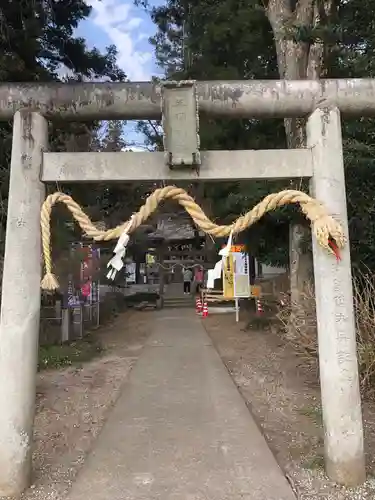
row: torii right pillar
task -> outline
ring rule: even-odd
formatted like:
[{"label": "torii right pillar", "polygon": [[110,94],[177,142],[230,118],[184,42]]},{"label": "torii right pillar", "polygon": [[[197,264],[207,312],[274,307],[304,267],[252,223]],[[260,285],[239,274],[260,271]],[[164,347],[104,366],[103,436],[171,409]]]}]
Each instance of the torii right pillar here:
[{"label": "torii right pillar", "polygon": [[341,261],[337,261],[318,245],[314,238],[313,249],[317,323],[318,333],[320,380],[324,431],[326,472],[330,479],[342,485],[355,486],[364,482],[366,477],[364,451],[363,429],[357,356],[352,282],[344,168],[340,113],[337,108],[323,107],[317,109],[310,115],[307,125],[307,139],[308,147],[312,148],[314,172],[311,182],[311,194],[325,205],[330,213],[341,222],[347,241],[345,248],[341,250]]}]

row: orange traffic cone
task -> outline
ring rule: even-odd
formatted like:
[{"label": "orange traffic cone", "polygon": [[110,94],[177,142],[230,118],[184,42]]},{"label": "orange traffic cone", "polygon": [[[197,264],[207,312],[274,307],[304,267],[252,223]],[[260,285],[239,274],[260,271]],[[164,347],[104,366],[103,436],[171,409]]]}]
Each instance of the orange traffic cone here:
[{"label": "orange traffic cone", "polygon": [[204,318],[208,317],[208,309],[207,302],[204,302],[203,307],[202,317]]},{"label": "orange traffic cone", "polygon": [[199,314],[202,312],[202,303],[200,298],[198,296],[196,299],[196,313]]},{"label": "orange traffic cone", "polygon": [[262,315],[264,311],[263,310],[262,305],[260,299],[256,299],[256,315]]}]

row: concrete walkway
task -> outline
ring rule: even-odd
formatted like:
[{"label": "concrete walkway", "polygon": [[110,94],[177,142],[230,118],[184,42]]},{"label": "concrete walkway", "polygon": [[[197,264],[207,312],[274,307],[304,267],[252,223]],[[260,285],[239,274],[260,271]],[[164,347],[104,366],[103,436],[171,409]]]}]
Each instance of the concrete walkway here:
[{"label": "concrete walkway", "polygon": [[192,309],[170,310],[156,312],[154,329],[120,396],[68,496],[69,500],[261,500],[294,500],[294,495],[226,369]]}]

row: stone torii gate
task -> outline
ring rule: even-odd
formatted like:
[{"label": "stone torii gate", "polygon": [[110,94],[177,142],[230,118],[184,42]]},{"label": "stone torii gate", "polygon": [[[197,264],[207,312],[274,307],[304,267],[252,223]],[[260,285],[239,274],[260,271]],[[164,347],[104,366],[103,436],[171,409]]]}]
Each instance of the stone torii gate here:
[{"label": "stone torii gate", "polygon": [[[340,114],[375,115],[375,80],[324,80],[320,81],[262,81],[175,83],[161,85],[152,83],[0,84],[0,120],[13,120],[13,140],[1,310],[0,351],[0,496],[16,496],[29,485],[31,468],[31,450],[34,412],[40,304],[41,254],[40,233],[40,209],[45,195],[44,182],[104,182],[170,180],[221,181],[237,179],[310,178],[312,195],[325,204],[331,213],[339,218],[347,236],[348,231]],[[359,485],[365,478],[362,417],[358,377],[349,244],[344,247],[340,264],[318,246],[314,238],[313,247],[321,388],[324,426],[326,470],[331,479],[345,485]],[[163,109],[166,153],[48,153],[48,120],[59,119],[77,121],[120,119],[161,119]],[[198,151],[198,113],[231,118],[308,116],[306,149],[257,151]]]}]

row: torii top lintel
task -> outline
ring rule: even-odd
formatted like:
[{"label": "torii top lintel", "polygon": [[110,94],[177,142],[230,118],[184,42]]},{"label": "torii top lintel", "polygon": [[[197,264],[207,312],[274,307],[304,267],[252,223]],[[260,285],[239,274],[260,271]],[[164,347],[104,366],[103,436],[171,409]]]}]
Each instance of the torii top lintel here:
[{"label": "torii top lintel", "polygon": [[[375,79],[333,79],[331,80],[287,80],[209,81],[196,83],[199,112],[217,116],[237,118],[264,117],[291,117],[306,116],[318,107],[338,107],[343,114],[355,116],[375,116]],[[75,121],[87,121],[95,119],[161,119],[161,84],[151,82],[127,82],[118,83],[0,83],[0,121],[6,121],[12,118],[15,111],[25,108],[40,111],[45,117]]]}]

